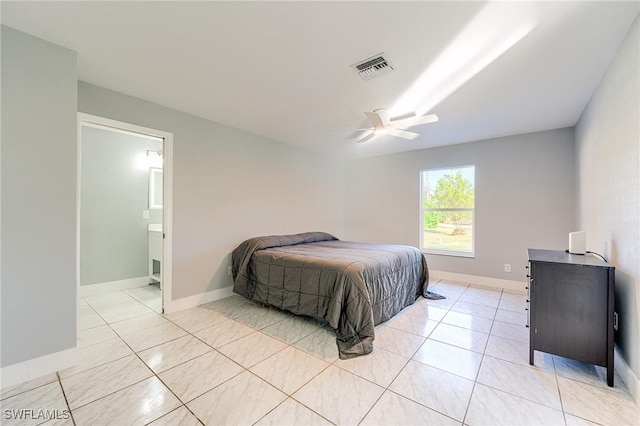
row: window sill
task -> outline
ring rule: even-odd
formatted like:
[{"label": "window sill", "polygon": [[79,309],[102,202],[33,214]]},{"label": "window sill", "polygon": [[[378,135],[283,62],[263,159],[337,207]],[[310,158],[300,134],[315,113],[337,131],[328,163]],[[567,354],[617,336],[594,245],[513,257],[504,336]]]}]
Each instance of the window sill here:
[{"label": "window sill", "polygon": [[428,250],[422,249],[421,251],[425,254],[432,255],[447,256],[452,257],[475,258],[475,253],[458,252],[452,251],[446,251]]}]

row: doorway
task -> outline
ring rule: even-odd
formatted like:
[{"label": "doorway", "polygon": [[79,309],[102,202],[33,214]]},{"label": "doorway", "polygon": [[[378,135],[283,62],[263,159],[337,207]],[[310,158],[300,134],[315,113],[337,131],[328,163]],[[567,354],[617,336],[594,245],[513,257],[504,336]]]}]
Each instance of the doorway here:
[{"label": "doorway", "polygon": [[76,274],[80,308],[89,301],[107,323],[151,310],[162,314],[171,300],[171,268],[172,156],[172,135],[165,132],[87,114],[78,113],[77,265]]}]

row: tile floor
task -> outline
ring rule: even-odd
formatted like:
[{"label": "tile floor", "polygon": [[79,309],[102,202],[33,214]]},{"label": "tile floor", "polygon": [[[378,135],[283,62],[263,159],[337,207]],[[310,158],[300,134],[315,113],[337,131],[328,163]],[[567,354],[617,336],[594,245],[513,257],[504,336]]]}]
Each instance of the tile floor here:
[{"label": "tile floor", "polygon": [[46,425],[200,425],[358,425],[441,425],[500,425],[526,424],[539,425],[640,424],[640,411],[618,376],[613,390],[605,385],[605,369],[537,352],[535,366],[529,366],[524,295],[440,281],[429,288],[448,297],[442,301],[428,301],[422,298],[386,323],[377,327],[374,353],[347,361],[339,360],[333,333],[324,323],[256,305],[236,296],[168,315],[158,314],[157,289],[145,288],[91,296],[81,299],[78,342],[81,360],[77,366],[2,391],[3,424],[40,424],[47,418],[21,422],[6,418],[9,410],[29,409],[71,414],[70,418],[49,420]]}]

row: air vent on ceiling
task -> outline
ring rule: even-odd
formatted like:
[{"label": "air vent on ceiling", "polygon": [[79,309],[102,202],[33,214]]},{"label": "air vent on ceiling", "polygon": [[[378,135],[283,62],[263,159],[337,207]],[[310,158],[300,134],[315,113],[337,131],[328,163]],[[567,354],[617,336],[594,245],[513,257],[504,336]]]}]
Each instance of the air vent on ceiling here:
[{"label": "air vent on ceiling", "polygon": [[362,79],[367,80],[386,74],[394,70],[393,68],[387,59],[383,57],[383,53],[373,56],[351,66],[361,77]]}]

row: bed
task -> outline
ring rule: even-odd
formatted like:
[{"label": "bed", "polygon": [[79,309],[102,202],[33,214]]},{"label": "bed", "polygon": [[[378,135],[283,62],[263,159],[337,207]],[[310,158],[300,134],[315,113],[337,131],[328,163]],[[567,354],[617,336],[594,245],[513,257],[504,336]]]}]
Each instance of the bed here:
[{"label": "bed", "polygon": [[310,232],[302,234],[258,237],[246,240],[232,252],[233,291],[251,300],[298,314],[325,319],[336,332],[338,351],[342,360],[370,353],[373,349],[374,326],[388,320],[404,308],[414,303],[420,295],[426,295],[429,277],[425,256],[417,248],[408,246],[373,244],[340,241],[332,235],[324,232]]}]

